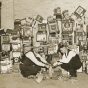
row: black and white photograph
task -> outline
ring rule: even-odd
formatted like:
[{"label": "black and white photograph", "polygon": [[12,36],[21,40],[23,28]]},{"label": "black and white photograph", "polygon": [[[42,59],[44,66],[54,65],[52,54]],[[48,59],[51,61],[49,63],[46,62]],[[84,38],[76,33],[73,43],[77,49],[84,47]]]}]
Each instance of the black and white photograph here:
[{"label": "black and white photograph", "polygon": [[0,0],[0,88],[88,88],[88,0]]}]

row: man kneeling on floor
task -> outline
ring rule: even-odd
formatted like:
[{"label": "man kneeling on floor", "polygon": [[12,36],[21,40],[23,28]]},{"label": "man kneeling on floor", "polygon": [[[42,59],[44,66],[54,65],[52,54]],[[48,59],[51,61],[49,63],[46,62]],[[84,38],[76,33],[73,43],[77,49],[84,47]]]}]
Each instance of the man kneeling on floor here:
[{"label": "man kneeling on floor", "polygon": [[23,77],[27,77],[27,78],[31,76],[32,75],[36,76],[35,75],[42,69],[40,68],[49,68],[49,65],[45,58],[41,57],[39,53],[38,54],[39,47],[35,46],[34,45],[33,50],[31,50],[25,53],[22,57],[21,62],[19,68],[20,66],[21,73]]},{"label": "man kneeling on floor", "polygon": [[61,58],[58,62],[57,60],[53,65],[55,66],[59,66],[57,65],[62,66],[60,67],[70,73],[70,77],[77,77],[77,71],[76,73],[77,69],[79,69],[82,65],[82,64],[80,60],[79,55],[77,54],[73,51],[68,49],[67,46],[66,46],[62,44],[63,45],[59,45],[58,49],[59,47],[59,52],[61,52],[62,56],[62,60]]}]

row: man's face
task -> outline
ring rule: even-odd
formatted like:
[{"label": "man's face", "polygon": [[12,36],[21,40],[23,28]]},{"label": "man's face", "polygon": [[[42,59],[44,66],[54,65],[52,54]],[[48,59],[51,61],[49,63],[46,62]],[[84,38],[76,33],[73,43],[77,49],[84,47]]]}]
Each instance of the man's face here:
[{"label": "man's face", "polygon": [[38,53],[39,49],[40,48],[34,48],[33,50],[37,53]]},{"label": "man's face", "polygon": [[61,53],[65,54],[67,50],[66,47],[61,47],[63,48],[60,48]]}]

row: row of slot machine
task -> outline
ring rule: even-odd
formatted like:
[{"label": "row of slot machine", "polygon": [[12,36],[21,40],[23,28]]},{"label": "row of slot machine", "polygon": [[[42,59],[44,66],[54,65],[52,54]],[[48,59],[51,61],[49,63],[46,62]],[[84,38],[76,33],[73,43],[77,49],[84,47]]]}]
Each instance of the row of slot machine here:
[{"label": "row of slot machine", "polygon": [[12,70],[13,65],[18,64],[21,58],[22,53],[29,48],[26,49],[22,46],[28,43],[30,47],[31,45],[31,38],[28,38],[28,40],[22,38],[21,40],[18,36],[16,39],[13,39],[13,36],[9,34],[2,34],[0,37],[0,48],[1,46],[0,51],[0,73],[10,73],[13,69]]}]

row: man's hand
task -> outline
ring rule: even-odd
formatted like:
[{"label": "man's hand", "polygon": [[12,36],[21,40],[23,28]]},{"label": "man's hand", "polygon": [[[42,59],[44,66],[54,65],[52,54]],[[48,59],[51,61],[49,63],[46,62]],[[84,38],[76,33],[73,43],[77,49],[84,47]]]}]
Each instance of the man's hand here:
[{"label": "man's hand", "polygon": [[47,68],[51,67],[47,64],[45,64],[45,67]]},{"label": "man's hand", "polygon": [[53,66],[57,66],[58,64],[57,60],[53,65]]},{"label": "man's hand", "polygon": [[46,64],[50,66],[51,66],[51,64],[47,62]]},{"label": "man's hand", "polygon": [[58,65],[61,65],[63,63],[59,62],[58,61]]}]

